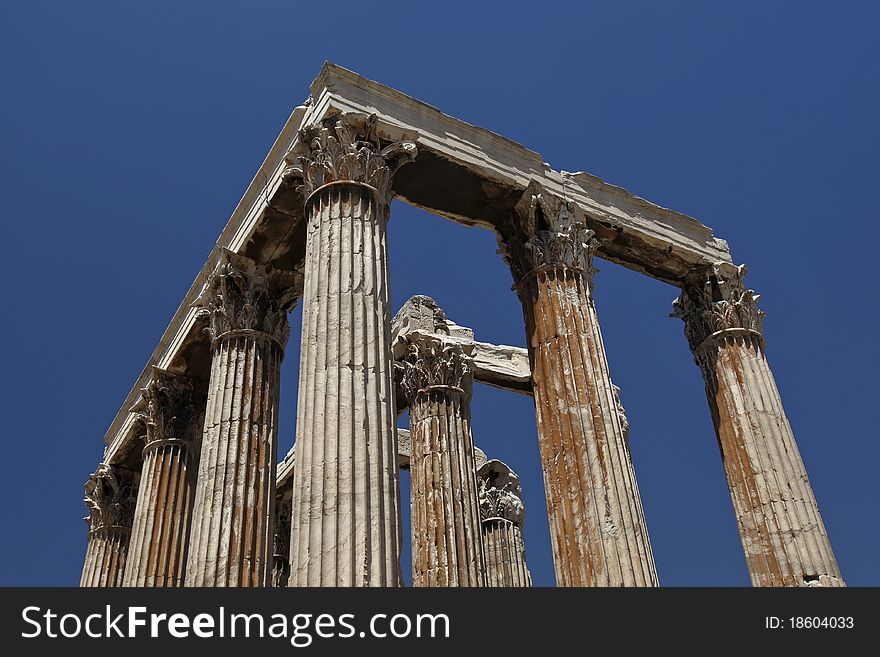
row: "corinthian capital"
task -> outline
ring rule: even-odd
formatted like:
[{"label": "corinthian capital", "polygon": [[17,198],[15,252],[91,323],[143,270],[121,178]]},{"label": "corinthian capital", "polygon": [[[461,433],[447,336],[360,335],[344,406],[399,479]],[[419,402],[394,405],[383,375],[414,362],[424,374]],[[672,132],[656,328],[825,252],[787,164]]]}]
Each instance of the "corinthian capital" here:
[{"label": "corinthian capital", "polygon": [[481,519],[500,518],[508,520],[521,527],[524,520],[524,506],[521,499],[522,493],[518,477],[509,466],[499,460],[491,459],[478,468],[477,475],[479,490],[479,503]]},{"label": "corinthian capital", "polygon": [[457,389],[470,397],[472,385],[473,371],[471,356],[473,345],[452,342],[433,336],[416,333],[400,337],[400,344],[403,354],[399,359],[401,370],[401,386],[409,402],[413,403],[419,393],[439,388]]},{"label": "corinthian capital", "polygon": [[193,383],[191,379],[154,366],[150,383],[141,390],[141,400],[131,409],[146,428],[145,443],[149,446],[156,443],[174,441],[191,442],[198,428],[196,407],[193,401]]},{"label": "corinthian capital", "polygon": [[288,154],[286,160],[292,164],[284,173],[284,179],[300,181],[299,189],[305,198],[324,185],[335,182],[347,181],[367,184],[375,188],[383,199],[390,200],[392,177],[401,166],[415,159],[417,151],[414,141],[396,141],[382,148],[378,134],[376,116],[357,113],[345,113],[300,129],[298,146]]},{"label": "corinthian capital", "polygon": [[560,267],[585,273],[591,281],[593,272],[592,255],[599,244],[593,231],[587,227],[585,215],[576,203],[564,200],[545,191],[539,182],[532,180],[512,212],[512,234],[501,242],[499,251],[511,269],[514,279],[517,284],[527,275],[537,270]]},{"label": "corinthian capital", "polygon": [[85,518],[91,532],[113,528],[131,529],[136,501],[136,486],[133,473],[127,469],[102,463],[85,484],[85,496],[84,501],[90,514]]},{"label": "corinthian capital", "polygon": [[235,335],[244,332],[256,332],[264,334],[283,348],[289,336],[288,312],[292,309],[302,289],[303,279],[301,272],[279,270],[267,265],[261,265],[244,256],[222,249],[218,265],[195,304],[201,317],[207,320],[207,330],[213,342],[227,335]]},{"label": "corinthian capital", "polygon": [[681,318],[685,323],[685,333],[692,350],[696,352],[709,338],[732,330],[761,335],[764,312],[757,308],[757,302],[761,297],[753,291],[744,287],[743,280],[747,270],[745,265],[736,266],[729,263],[716,263],[711,266],[696,271],[686,277],[681,294],[673,302],[674,311],[671,316]]}]

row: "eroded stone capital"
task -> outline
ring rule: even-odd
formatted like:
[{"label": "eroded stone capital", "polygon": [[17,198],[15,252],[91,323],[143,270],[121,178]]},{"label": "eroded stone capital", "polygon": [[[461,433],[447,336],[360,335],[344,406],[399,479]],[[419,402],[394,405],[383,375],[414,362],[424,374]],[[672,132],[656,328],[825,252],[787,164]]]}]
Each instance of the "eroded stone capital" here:
[{"label": "eroded stone capital", "polygon": [[697,356],[702,346],[715,338],[735,332],[762,338],[762,321],[765,313],[756,306],[760,296],[753,291],[744,287],[743,280],[747,270],[745,265],[738,266],[727,263],[715,263],[714,265],[696,270],[686,278],[680,295],[674,300],[672,317],[681,318],[685,324],[685,334],[691,348]]},{"label": "eroded stone capital", "polygon": [[166,443],[179,443],[190,444],[201,429],[198,422],[199,416],[193,398],[193,380],[189,377],[171,372],[154,366],[150,382],[141,391],[141,398],[131,410],[145,428],[145,447]]},{"label": "eroded stone capital", "polygon": [[513,210],[511,219],[511,234],[500,240],[499,252],[510,267],[516,286],[529,274],[548,269],[563,268],[585,274],[592,285],[592,257],[599,244],[594,232],[588,228],[585,216],[581,208],[575,203],[546,192],[538,182],[533,180],[524,191],[522,197]]},{"label": "eroded stone capital", "polygon": [[125,468],[101,463],[85,484],[85,501],[89,514],[85,519],[89,527],[90,534],[109,529],[131,530],[137,498],[137,483],[135,473]]},{"label": "eroded stone capital", "polygon": [[439,336],[448,336],[474,342],[474,333],[472,329],[458,325],[448,318],[446,314],[434,299],[425,295],[414,295],[405,302],[395,315],[392,321],[392,335],[395,340],[410,333],[435,334]]},{"label": "eroded stone capital", "polygon": [[442,389],[461,392],[469,398],[472,390],[473,371],[472,356],[472,345],[446,341],[439,337],[417,333],[399,337],[400,343],[398,350],[403,352],[398,361],[400,370],[401,387],[411,405],[420,393]]},{"label": "eroded stone capital", "polygon": [[219,263],[195,304],[200,316],[207,321],[206,330],[214,343],[225,337],[232,337],[246,333],[258,334],[273,340],[282,348],[286,345],[290,330],[287,316],[301,294],[303,286],[303,277],[301,271],[287,271],[259,264],[248,258],[223,248]]},{"label": "eroded stone capital", "polygon": [[493,518],[502,518],[522,527],[524,520],[524,505],[522,501],[522,493],[518,476],[510,467],[501,461],[494,459],[485,462],[477,468],[481,521]]},{"label": "eroded stone capital", "polygon": [[285,158],[290,164],[283,174],[285,179],[294,183],[306,199],[318,189],[328,184],[336,182],[352,182],[366,184],[376,189],[381,199],[388,203],[391,199],[391,185],[393,176],[401,166],[414,160],[418,153],[414,141],[396,141],[382,148],[378,133],[376,114],[344,113],[326,119],[319,124],[312,124],[300,130],[298,144]]}]

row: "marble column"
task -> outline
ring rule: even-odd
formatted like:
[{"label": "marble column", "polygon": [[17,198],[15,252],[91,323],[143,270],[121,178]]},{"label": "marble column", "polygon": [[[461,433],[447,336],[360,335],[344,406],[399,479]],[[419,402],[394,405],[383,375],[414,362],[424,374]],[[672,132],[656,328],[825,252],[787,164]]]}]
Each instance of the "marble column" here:
[{"label": "marble column", "polygon": [[722,263],[692,272],[684,284],[673,314],[685,321],[685,333],[703,377],[749,572],[754,586],[844,586],[793,432],[783,409],[778,390],[766,357],[762,325],[763,312],[756,307],[759,296],[742,285],[746,267]]},{"label": "marble column", "polygon": [[193,402],[193,384],[190,378],[153,367],[151,381],[141,392],[141,400],[132,410],[138,415],[146,430],[140,484],[123,584],[127,586],[160,587],[183,585],[192,514],[195,480],[198,467],[198,446],[204,417]]},{"label": "marble column", "polygon": [[122,585],[137,494],[137,473],[119,466],[112,466],[102,463],[85,484],[85,502],[90,514],[85,518],[89,529],[87,551],[80,586],[85,587],[117,587]]},{"label": "marble column", "polygon": [[548,194],[533,180],[515,208],[500,251],[511,267],[516,288],[523,305],[532,370],[538,434],[550,523],[556,578],[558,586],[652,586],[658,584],[647,530],[628,447],[618,413],[592,294],[592,253],[598,245],[578,205]]},{"label": "marble column", "polygon": [[475,453],[470,423],[470,401],[472,392],[473,372],[468,345],[446,343],[440,338],[415,334],[401,339],[406,352],[401,361],[401,385],[409,403],[411,448],[410,473],[411,477],[412,575],[413,587],[440,587],[485,586],[485,567],[481,542],[478,492],[475,471]]},{"label": "marble column", "polygon": [[398,586],[402,583],[400,571],[400,502],[390,341],[389,281],[386,239],[392,177],[397,168],[415,157],[414,143],[398,142],[382,147],[374,117],[348,113],[302,130],[286,179],[300,181],[308,223],[305,268],[295,470],[294,474],[290,552],[290,586]]},{"label": "marble column", "polygon": [[272,518],[274,512],[279,382],[279,369],[289,332],[287,315],[295,301],[299,280],[296,274],[261,265],[223,249],[218,266],[206,284],[197,305],[208,323],[207,329],[212,341],[212,361],[186,572],[185,586],[267,586],[272,568]]},{"label": "marble column", "polygon": [[493,459],[480,466],[477,471],[483,547],[486,563],[487,587],[530,587],[532,583],[526,560],[523,532],[524,508],[518,476],[505,463]]}]

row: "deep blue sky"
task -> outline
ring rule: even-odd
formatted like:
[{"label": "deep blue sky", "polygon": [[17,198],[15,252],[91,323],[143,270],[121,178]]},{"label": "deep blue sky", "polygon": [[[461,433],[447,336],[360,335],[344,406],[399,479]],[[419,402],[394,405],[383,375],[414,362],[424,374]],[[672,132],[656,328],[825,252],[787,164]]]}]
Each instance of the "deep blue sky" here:
[{"label": "deep blue sky", "polygon": [[[463,3],[331,3],[324,11],[289,2],[119,3],[5,2],[0,10],[0,71],[2,83],[0,168],[4,298],[2,399],[4,539],[0,545],[0,584],[78,584],[86,540],[81,486],[101,458],[103,434],[281,127],[326,58],[536,149],[555,169],[586,170],[662,205],[693,215],[729,241],[735,261],[750,265],[749,285],[762,294],[768,354],[845,578],[852,585],[880,584],[878,573],[878,359],[876,284],[878,150],[880,146],[880,69],[876,33],[880,15],[875,2],[695,2]],[[595,292],[610,364],[632,424],[631,445],[661,582],[666,585],[746,585],[748,580],[701,380],[677,320],[667,318],[676,289],[600,260]],[[459,226],[395,202],[389,232],[394,308],[415,292],[433,295],[457,323],[472,326],[481,340],[524,345],[521,311],[491,233]],[[521,474],[525,495],[527,552],[535,583],[552,585],[553,579],[531,400],[478,386],[473,405],[475,442],[492,456],[505,460]],[[281,452],[293,441],[299,351],[298,310],[282,377]]]}]

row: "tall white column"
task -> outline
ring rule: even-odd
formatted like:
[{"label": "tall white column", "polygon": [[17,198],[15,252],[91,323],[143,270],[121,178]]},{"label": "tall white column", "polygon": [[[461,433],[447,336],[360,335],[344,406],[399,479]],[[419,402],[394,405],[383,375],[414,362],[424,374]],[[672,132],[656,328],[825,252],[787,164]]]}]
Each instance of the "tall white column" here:
[{"label": "tall white column", "polygon": [[193,388],[191,379],[154,367],[151,381],[141,392],[140,404],[134,408],[145,428],[143,463],[123,585],[152,587],[183,586],[198,462],[198,448],[204,415],[197,410],[192,398]]},{"label": "tall white column", "polygon": [[308,223],[303,304],[302,337],[290,549],[290,586],[400,586],[400,502],[390,341],[389,280],[386,235],[393,172],[416,155],[415,144],[402,141],[382,147],[374,117],[347,113],[301,131],[299,150],[288,157],[297,162],[287,173],[287,179],[300,179]]},{"label": "tall white column", "polygon": [[207,320],[212,343],[212,364],[193,515],[194,519],[186,571],[185,586],[266,586],[272,570],[272,519],[274,513],[280,366],[289,332],[288,313],[296,299],[298,275],[261,265],[229,251],[223,251],[217,268],[208,282],[198,304]]}]

